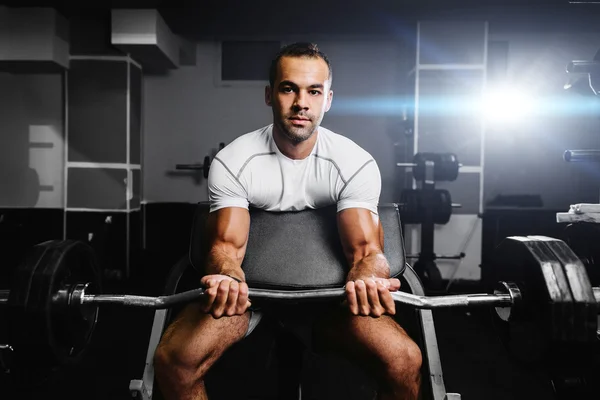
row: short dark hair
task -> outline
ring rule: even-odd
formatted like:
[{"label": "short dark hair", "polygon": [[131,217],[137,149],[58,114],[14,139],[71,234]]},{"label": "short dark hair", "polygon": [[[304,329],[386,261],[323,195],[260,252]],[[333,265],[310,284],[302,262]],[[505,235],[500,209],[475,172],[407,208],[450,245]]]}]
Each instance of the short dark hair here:
[{"label": "short dark hair", "polygon": [[269,77],[269,81],[271,88],[273,87],[277,72],[278,63],[282,57],[295,57],[316,58],[320,58],[325,61],[329,70],[329,74],[328,78],[331,79],[332,75],[332,69],[331,64],[326,54],[321,51],[316,44],[308,42],[296,42],[283,47],[280,50],[272,61],[270,66]]}]

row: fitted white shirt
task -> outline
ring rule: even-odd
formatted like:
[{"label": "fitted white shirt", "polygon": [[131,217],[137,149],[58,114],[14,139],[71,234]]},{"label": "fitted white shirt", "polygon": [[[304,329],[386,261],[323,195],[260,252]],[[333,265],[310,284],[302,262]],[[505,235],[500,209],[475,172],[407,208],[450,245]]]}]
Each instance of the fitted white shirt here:
[{"label": "fitted white shirt", "polygon": [[376,162],[370,154],[351,140],[322,127],[318,127],[317,141],[310,155],[304,159],[292,160],[281,153],[273,138],[273,124],[245,134],[233,141],[218,153],[211,164],[208,177],[210,212],[226,207],[256,208],[275,212],[314,209],[337,203],[337,212],[350,208],[365,208],[376,214],[381,190],[381,175]]}]

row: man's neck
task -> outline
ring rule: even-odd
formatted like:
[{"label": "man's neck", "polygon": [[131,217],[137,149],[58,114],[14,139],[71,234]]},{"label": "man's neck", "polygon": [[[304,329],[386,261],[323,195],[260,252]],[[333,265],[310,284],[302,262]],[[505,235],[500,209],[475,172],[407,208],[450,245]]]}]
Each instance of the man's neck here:
[{"label": "man's neck", "polygon": [[296,143],[287,138],[279,129],[275,123],[273,126],[273,138],[276,145],[283,155],[294,160],[299,160],[307,158],[311,153],[316,143],[318,135],[318,127],[311,136],[311,137],[304,141]]}]

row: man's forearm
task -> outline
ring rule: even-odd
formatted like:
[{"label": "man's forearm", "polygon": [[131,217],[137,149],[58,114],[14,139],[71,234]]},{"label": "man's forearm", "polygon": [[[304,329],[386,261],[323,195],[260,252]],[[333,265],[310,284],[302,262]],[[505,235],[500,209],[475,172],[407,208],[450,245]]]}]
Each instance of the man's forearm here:
[{"label": "man's forearm", "polygon": [[348,281],[358,279],[370,277],[389,278],[390,270],[389,263],[382,252],[375,252],[365,256],[353,263],[348,274],[347,279]]},{"label": "man's forearm", "polygon": [[245,281],[245,275],[241,267],[242,260],[220,249],[213,249],[208,254],[206,265],[206,274],[209,275],[211,274],[228,275],[241,281]]}]

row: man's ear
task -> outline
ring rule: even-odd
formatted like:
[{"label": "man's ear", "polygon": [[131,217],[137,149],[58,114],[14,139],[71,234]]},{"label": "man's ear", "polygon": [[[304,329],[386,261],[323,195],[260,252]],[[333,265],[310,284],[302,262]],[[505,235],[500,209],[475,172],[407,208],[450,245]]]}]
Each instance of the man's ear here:
[{"label": "man's ear", "polygon": [[327,100],[327,104],[326,107],[325,112],[328,112],[330,110],[332,103],[333,96],[333,92],[331,89],[328,94]]},{"label": "man's ear", "polygon": [[271,97],[272,92],[271,88],[268,84],[265,88],[265,102],[267,106],[272,106],[272,95]]}]

